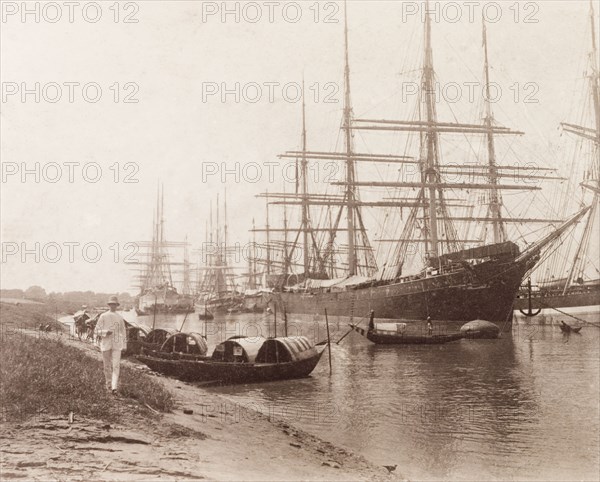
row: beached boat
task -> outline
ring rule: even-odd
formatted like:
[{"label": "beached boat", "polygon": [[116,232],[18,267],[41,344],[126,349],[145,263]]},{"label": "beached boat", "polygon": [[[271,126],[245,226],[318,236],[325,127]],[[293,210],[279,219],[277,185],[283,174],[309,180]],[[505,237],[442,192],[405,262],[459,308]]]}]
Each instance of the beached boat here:
[{"label": "beached boat", "polygon": [[173,376],[186,381],[213,381],[223,383],[240,383],[281,380],[306,377],[313,371],[320,359],[324,350],[324,345],[313,346],[306,337],[261,338],[233,337],[218,345],[210,358],[199,355],[191,355],[182,353],[157,351],[136,357],[153,370],[166,375]]}]

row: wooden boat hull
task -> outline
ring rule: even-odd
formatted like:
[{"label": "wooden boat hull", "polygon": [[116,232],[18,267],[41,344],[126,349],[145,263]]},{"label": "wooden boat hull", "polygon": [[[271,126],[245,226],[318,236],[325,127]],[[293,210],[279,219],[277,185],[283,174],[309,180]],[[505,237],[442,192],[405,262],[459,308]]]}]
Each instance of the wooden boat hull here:
[{"label": "wooden boat hull", "polygon": [[518,263],[513,260],[506,262],[492,261],[473,266],[473,272],[463,269],[447,274],[398,283],[393,283],[332,292],[317,290],[313,292],[289,292],[275,293],[274,298],[278,304],[278,310],[284,310],[289,314],[297,313],[301,314],[320,315],[327,309],[328,314],[333,316],[356,317],[364,316],[372,310],[376,312],[379,319],[413,320],[424,320],[428,317],[435,321],[454,322],[465,322],[480,319],[501,323],[503,327],[510,326],[515,298],[525,274],[536,263],[535,259]]},{"label": "wooden boat hull", "polygon": [[242,363],[220,362],[214,361],[210,358],[190,360],[180,359],[166,359],[154,354],[137,356],[137,359],[141,361],[154,371],[186,381],[213,381],[226,384],[258,382],[303,378],[309,375],[314,369],[322,356],[323,350],[319,350],[317,354],[304,360],[282,363]]},{"label": "wooden boat hull", "polygon": [[414,344],[437,345],[462,339],[463,335],[459,333],[444,335],[397,335],[379,334],[372,332],[367,334],[367,338],[375,344],[412,345]]},{"label": "wooden boat hull", "polygon": [[349,325],[352,329],[366,338],[370,341],[376,344],[385,345],[436,345],[442,344],[453,341],[459,340],[465,337],[461,332],[455,333],[431,335],[408,333],[388,333],[376,330],[366,330],[355,325]]}]

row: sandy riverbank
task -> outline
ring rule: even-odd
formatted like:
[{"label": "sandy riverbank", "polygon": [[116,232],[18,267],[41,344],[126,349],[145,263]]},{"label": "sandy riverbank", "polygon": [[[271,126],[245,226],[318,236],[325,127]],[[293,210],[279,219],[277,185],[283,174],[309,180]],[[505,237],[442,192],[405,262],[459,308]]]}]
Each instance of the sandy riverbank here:
[{"label": "sandy riverbank", "polygon": [[[126,416],[119,424],[79,417],[75,409],[73,423],[69,423],[68,417],[46,416],[42,413],[21,423],[7,422],[2,424],[1,445],[1,479],[6,480],[63,480],[67,481],[116,480],[335,480],[401,480],[400,468],[391,474],[383,467],[375,466],[360,456],[308,434],[288,420],[275,419],[246,407],[239,407],[222,397],[176,380],[149,374],[145,368],[130,361],[123,361],[144,376],[152,377],[172,393],[175,400],[175,408],[171,413],[146,415],[135,408],[136,401],[121,397],[113,401]],[[93,346],[63,335],[51,334],[64,343],[85,351],[91,357],[100,358],[100,354]],[[24,336],[40,336],[32,331],[23,331]]]}]

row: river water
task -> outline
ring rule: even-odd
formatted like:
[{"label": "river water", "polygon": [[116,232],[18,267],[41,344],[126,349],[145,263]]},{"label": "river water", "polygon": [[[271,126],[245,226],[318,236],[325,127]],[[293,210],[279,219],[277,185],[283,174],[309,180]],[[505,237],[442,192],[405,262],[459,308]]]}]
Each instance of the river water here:
[{"label": "river water", "polygon": [[[347,447],[380,465],[398,465],[398,471],[412,480],[599,480],[599,457],[600,329],[585,326],[581,334],[564,335],[556,326],[515,326],[499,340],[463,340],[440,346],[375,346],[354,332],[332,347],[332,372],[330,376],[327,351],[311,377],[302,380],[206,388],[226,397],[236,407],[257,409],[298,426],[333,443]],[[248,315],[230,316],[205,324],[189,314],[183,331],[207,332],[210,353],[215,344],[233,335],[274,335],[273,315]],[[288,323],[289,335],[303,334],[316,342],[327,338],[323,319]],[[154,322],[157,327],[180,328],[184,317],[158,316]],[[332,340],[337,341],[346,331],[347,324],[334,322],[330,326]],[[277,327],[278,335],[283,336],[284,326],[280,320]],[[147,317],[137,320],[151,326],[153,320]],[[136,314],[128,311],[125,318],[134,319]]]}]

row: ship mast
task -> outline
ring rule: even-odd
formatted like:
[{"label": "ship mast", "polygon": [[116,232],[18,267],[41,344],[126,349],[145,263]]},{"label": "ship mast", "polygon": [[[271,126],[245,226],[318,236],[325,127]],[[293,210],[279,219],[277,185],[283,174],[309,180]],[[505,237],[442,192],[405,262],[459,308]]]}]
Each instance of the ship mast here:
[{"label": "ship mast", "polygon": [[355,211],[355,169],[353,157],[353,147],[351,127],[352,116],[350,76],[349,55],[348,24],[347,17],[347,2],[344,0],[344,41],[345,57],[344,84],[345,88],[343,118],[343,128],[345,136],[346,158],[346,191],[345,195],[346,201],[348,236],[348,275],[352,276],[357,274],[357,260],[355,242],[356,242],[354,209]]},{"label": "ship mast", "polygon": [[[522,132],[494,125],[490,104],[486,106],[487,119],[483,125],[458,122],[440,122],[437,117],[435,79],[433,60],[431,11],[427,0],[424,22],[424,56],[421,77],[420,120],[353,119],[353,130],[414,133],[420,135],[420,149],[418,163],[421,173],[420,182],[408,182],[401,180],[397,182],[354,182],[355,186],[390,188],[418,189],[418,196],[406,200],[395,198],[395,207],[411,207],[411,212],[404,226],[400,238],[381,239],[377,242],[391,242],[396,244],[394,254],[397,277],[401,276],[410,243],[421,242],[425,244],[426,264],[437,268],[442,260],[442,252],[459,252],[464,244],[473,240],[459,239],[454,222],[492,222],[499,226],[507,222],[520,223],[551,223],[556,221],[550,219],[518,218],[500,218],[501,198],[497,192],[501,190],[535,191],[542,188],[538,186],[529,186],[521,184],[498,184],[500,177],[528,178],[517,166],[497,166],[494,144],[494,135],[522,135]],[[489,162],[485,164],[441,164],[440,134],[483,135],[488,139]],[[479,218],[451,215],[449,207],[469,207],[463,203],[453,205],[446,202],[445,190],[483,190],[492,192],[493,213]],[[486,181],[474,182],[470,181],[456,182],[442,180],[445,175],[461,175],[484,178]],[[409,164],[416,163],[409,156],[397,156],[396,162]],[[489,70],[487,60],[487,41],[486,48],[486,86],[489,91]],[[561,179],[545,175],[535,177],[544,180]],[[413,233],[418,230],[420,218],[422,222],[421,234],[415,237]],[[502,231],[500,227],[497,239],[502,239]],[[555,169],[542,168],[539,170],[551,172]],[[346,185],[334,181],[333,185]],[[490,182],[490,177],[494,178],[495,182]]]},{"label": "ship mast", "polygon": [[[126,264],[139,265],[143,266],[136,278],[140,284],[139,285],[142,294],[148,290],[159,288],[174,288],[171,265],[184,266],[184,278],[185,272],[186,262],[171,262],[169,248],[187,248],[187,242],[167,242],[165,234],[164,201],[164,188],[158,182],[156,197],[156,205],[153,214],[153,224],[152,237],[151,241],[138,241],[137,246],[147,249],[143,254],[145,258],[143,261],[126,261]],[[184,258],[188,255],[184,252]],[[189,274],[189,264],[188,267],[188,276]]]},{"label": "ship mast", "polygon": [[255,224],[255,220],[253,217],[252,222],[252,226],[253,230],[252,237],[253,235],[252,242],[252,255],[249,259],[249,268],[251,275],[249,286],[251,290],[256,288],[256,276],[257,272],[256,265],[256,241]]},{"label": "ship mast", "polygon": [[225,187],[224,202],[224,256],[227,256],[228,231],[227,218],[227,192]]},{"label": "ship mast", "polygon": [[217,193],[216,206],[216,262],[215,264],[217,267],[214,273],[215,279],[215,292],[218,294],[225,291],[222,280],[223,278],[223,256],[221,243],[220,226],[220,214],[219,197],[219,193]]},{"label": "ship mast", "polygon": [[[302,147],[301,170],[300,176],[301,180],[302,210],[303,251],[303,256],[304,276],[308,278],[310,271],[309,231],[310,227],[309,218],[308,191],[308,181],[307,177],[308,163],[306,156],[307,146],[307,140],[305,102],[305,98],[304,94],[305,90],[303,79],[302,88]],[[287,249],[287,241],[284,245],[284,256]]]},{"label": "ship mast", "polygon": [[150,274],[147,282],[149,288],[153,288],[161,284],[161,276],[159,273],[161,261],[160,256],[160,225],[161,221],[160,200],[160,183],[157,186],[156,210],[155,227],[155,234],[151,250],[152,255],[151,258],[151,264],[149,268]]},{"label": "ship mast", "polygon": [[[299,263],[307,274],[312,267],[311,254],[318,274],[327,274],[328,264],[334,262],[334,242],[339,232],[345,231],[344,216],[347,226],[348,244],[345,270],[348,277],[364,273],[371,277],[378,269],[362,217],[361,207],[396,208],[411,208],[411,213],[400,238],[377,241],[394,243],[395,278],[401,276],[409,245],[415,242],[424,243],[428,266],[435,266],[441,262],[443,253],[461,251],[462,243],[479,241],[459,239],[453,222],[499,222],[501,201],[498,191],[503,190],[533,191],[542,189],[538,186],[498,183],[501,178],[511,177],[517,179],[530,177],[520,167],[497,165],[494,145],[494,136],[524,134],[506,127],[494,125],[491,108],[488,104],[486,123],[439,122],[437,116],[433,60],[431,15],[428,9],[425,19],[423,66],[421,76],[421,95],[419,99],[419,120],[400,121],[381,119],[358,119],[354,117],[351,100],[347,3],[344,2],[344,102],[341,126],[344,146],[337,152],[307,151],[305,106],[303,101],[302,150],[284,152],[279,158],[302,161],[295,194],[267,193],[258,196],[267,198],[267,205],[296,205],[302,208],[302,224],[298,227],[271,228],[267,222],[267,238],[274,233],[295,233],[296,239],[290,246],[293,253],[303,233],[304,260]],[[353,143],[353,130],[414,133],[421,136],[419,158],[395,154],[356,153]],[[480,135],[487,136],[491,162],[479,164],[441,164],[440,134]],[[457,204],[447,203],[445,190],[491,190],[497,206],[491,214],[479,218],[450,216],[449,208],[466,206],[461,198]],[[421,175],[417,182],[366,182],[357,180],[357,163],[411,164],[419,167]],[[308,161],[337,161],[344,164],[344,182],[330,182],[334,186],[340,186],[340,192],[336,195],[308,193],[306,166]],[[360,186],[371,187],[417,189],[419,195],[363,202],[360,198]],[[310,227],[310,206],[324,206],[328,209],[338,208],[332,223],[327,226]],[[479,182],[447,182],[441,178],[446,175],[466,175],[486,179]],[[501,223],[551,223],[555,220],[522,218],[503,218]],[[329,244],[323,248],[316,242],[315,234],[320,232],[329,234]],[[534,176],[543,180],[558,179],[546,176]],[[421,234],[414,235],[422,219]],[[497,182],[489,183],[493,173]],[[267,251],[267,270],[271,264]],[[555,171],[540,167],[539,171]],[[314,244],[310,248],[310,235]],[[489,71],[486,77],[489,86]],[[269,198],[278,199],[269,203]]]},{"label": "ship mast", "polygon": [[186,234],[184,244],[184,254],[183,279],[182,294],[187,295],[191,294],[190,275],[190,266],[188,248],[188,238]]},{"label": "ship mast", "polygon": [[593,227],[597,217],[600,204],[600,74],[598,66],[598,52],[596,36],[595,14],[592,1],[590,0],[591,41],[590,64],[591,72],[589,76],[595,123],[595,129],[585,127],[572,124],[562,123],[563,129],[584,139],[590,140],[594,143],[595,150],[589,175],[591,184],[582,183],[583,187],[593,192],[593,199],[581,240],[577,248],[574,260],[563,290],[564,295],[569,288],[584,271],[585,262],[592,235]]},{"label": "ship mast", "polygon": [[430,260],[439,258],[437,215],[436,183],[439,182],[438,165],[437,159],[438,155],[438,134],[434,127],[437,120],[435,93],[433,61],[433,54],[431,44],[431,22],[429,6],[429,0],[426,4],[425,26],[424,63],[422,77],[422,89],[425,99],[426,116],[428,128],[425,133],[425,147],[426,153],[422,170],[423,183],[429,183],[428,192],[428,214],[425,207],[426,239],[426,250],[429,254]]},{"label": "ship mast", "polygon": [[490,99],[490,83],[488,53],[487,33],[485,18],[482,14],[484,58],[485,84],[485,114],[484,123],[488,130],[487,135],[488,160],[489,168],[489,181],[492,188],[490,192],[489,215],[492,219],[493,239],[493,243],[500,243],[506,241],[507,237],[505,228],[502,218],[502,201],[497,187],[498,183],[498,172],[496,166],[496,162],[495,143],[493,125],[493,114]]},{"label": "ship mast", "polygon": [[[600,72],[598,66],[598,51],[596,35],[596,31],[595,14],[592,0],[590,0],[590,16],[591,26],[592,46],[592,50],[590,55],[592,67],[591,83],[594,106],[596,126],[596,141],[600,140]],[[600,152],[597,152],[596,160],[596,168],[599,168],[600,160]],[[600,187],[600,179],[596,180],[598,187]]]},{"label": "ship mast", "polygon": [[266,232],[266,274],[269,275],[271,274],[271,255],[270,236],[269,213],[269,204],[268,193],[267,191],[266,200],[266,224],[265,228]]},{"label": "ship mast", "polygon": [[217,193],[216,202],[216,234],[215,232],[217,248],[218,253],[220,253],[220,230],[219,209],[219,193]]},{"label": "ship mast", "polygon": [[[297,173],[296,194],[276,193],[267,193],[257,196],[267,198],[267,204],[284,205],[298,205],[301,209],[301,221],[299,227],[285,227],[281,229],[266,228],[267,233],[296,233],[295,240],[290,240],[288,254],[288,259],[297,248],[302,250],[302,259],[298,264],[288,260],[288,266],[294,265],[302,268],[307,279],[312,276],[327,277],[327,262],[333,262],[333,239],[323,248],[317,234],[322,232],[333,233],[332,239],[341,231],[348,231],[347,276],[353,276],[362,271],[371,276],[377,269],[375,259],[367,237],[360,206],[387,206],[391,203],[361,203],[356,180],[356,162],[375,162],[392,163],[411,162],[404,156],[358,154],[354,152],[353,141],[353,112],[351,102],[348,22],[345,8],[344,43],[344,79],[345,86],[343,114],[340,128],[344,133],[344,147],[338,152],[307,151],[306,109],[304,98],[302,108],[302,148],[297,151],[288,151],[277,157],[285,159],[296,159]],[[336,161],[344,164],[345,177],[343,185],[343,194],[321,194],[309,193],[308,178],[308,160],[317,161]],[[339,207],[338,213],[333,227],[312,227],[310,206]],[[345,213],[347,230],[340,226]],[[364,264],[359,261],[359,254],[363,252]],[[289,246],[286,239],[283,246]],[[271,202],[269,198],[279,199]],[[267,267],[271,264],[267,258]]]},{"label": "ship mast", "polygon": [[[283,221],[284,233],[283,258],[283,279],[287,280],[289,268],[290,268],[290,260],[291,252],[293,252],[293,247],[291,251],[288,250],[288,228],[287,207],[285,204],[283,207]],[[284,186],[284,195],[285,193],[285,184]]]},{"label": "ship mast", "polygon": [[[225,187],[224,194],[224,231],[223,254],[223,266],[226,268],[228,265],[228,231],[227,208],[227,191]],[[230,278],[230,274],[228,270],[224,268],[223,275],[223,281],[225,286],[225,290],[228,290],[230,283],[235,291],[235,281]]]}]

